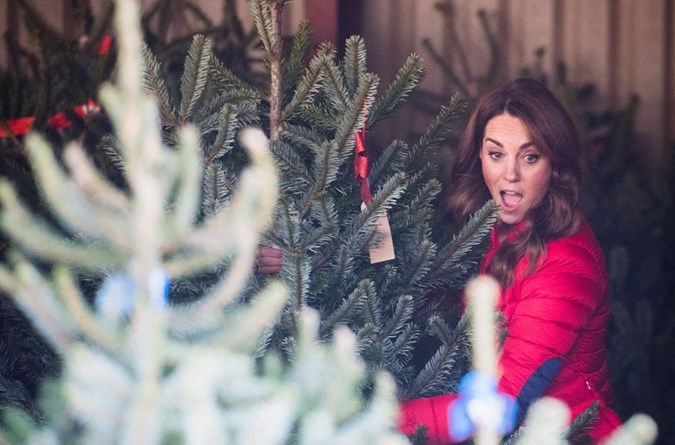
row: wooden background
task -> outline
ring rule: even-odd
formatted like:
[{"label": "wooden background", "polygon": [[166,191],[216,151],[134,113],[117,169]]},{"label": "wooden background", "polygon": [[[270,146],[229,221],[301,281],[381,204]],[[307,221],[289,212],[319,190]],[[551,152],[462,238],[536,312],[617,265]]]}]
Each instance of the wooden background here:
[{"label": "wooden background", "polygon": [[[383,84],[389,83],[410,52],[415,52],[424,57],[428,73],[422,88],[442,94],[451,94],[448,83],[422,44],[423,39],[429,39],[436,48],[449,57],[453,54],[453,42],[457,42],[466,53],[471,71],[477,74],[485,70],[489,60],[489,52],[477,15],[479,9],[485,10],[501,49],[499,75],[503,79],[515,77],[523,67],[533,65],[537,48],[545,48],[542,69],[551,78],[559,61],[567,65],[567,80],[574,84],[593,83],[597,89],[597,99],[594,104],[598,110],[626,107],[631,95],[638,94],[640,101],[636,122],[636,145],[648,166],[656,171],[672,173],[675,155],[675,0],[292,0],[285,20],[289,33],[300,20],[307,18],[313,23],[316,41],[331,40],[341,42],[348,34],[357,33],[365,38],[368,51],[369,69],[381,76]],[[56,28],[72,30],[68,0],[29,0],[40,9]],[[396,138],[427,126],[428,117],[409,109],[389,123],[389,129]],[[0,0],[0,33],[20,31],[16,0]],[[215,17],[222,13],[221,1],[199,0],[203,8]],[[439,3],[449,5],[454,13],[450,16],[441,15],[434,7]],[[0,49],[0,63],[7,64],[3,40]],[[247,17],[246,2],[240,1],[240,11]],[[155,0],[142,0],[145,9]],[[102,7],[106,0],[100,0],[95,4]]]},{"label": "wooden background", "polygon": [[[450,18],[442,16],[433,6],[439,2],[452,5],[457,37],[466,52],[473,73],[485,72],[489,59],[489,52],[477,15],[479,9],[485,9],[502,49],[500,71],[501,78],[513,78],[525,67],[534,64],[536,48],[545,47],[542,69],[552,79],[558,62],[564,62],[567,67],[567,80],[573,84],[593,83],[597,89],[596,109],[625,108],[632,94],[638,95],[640,100],[636,121],[636,145],[648,167],[672,173],[675,145],[675,8],[674,0],[447,0],[364,0],[361,5],[362,29],[373,66],[390,75],[401,65],[406,55],[414,51],[428,59],[429,54],[420,42],[427,37],[439,51],[452,54]],[[447,79],[429,62],[425,88],[441,92],[447,88]],[[412,115],[408,125],[418,125]]]}]

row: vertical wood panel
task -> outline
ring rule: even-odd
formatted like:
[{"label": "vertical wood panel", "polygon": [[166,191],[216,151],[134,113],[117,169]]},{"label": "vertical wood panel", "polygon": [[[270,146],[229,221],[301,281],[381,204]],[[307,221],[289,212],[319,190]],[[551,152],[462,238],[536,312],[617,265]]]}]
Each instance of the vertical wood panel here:
[{"label": "vertical wood panel", "polygon": [[441,69],[439,69],[422,43],[424,39],[428,39],[436,50],[447,56],[447,49],[449,37],[446,32],[448,24],[443,20],[443,16],[434,8],[435,0],[418,0],[418,2],[410,4],[410,13],[405,15],[409,17],[414,17],[414,27],[410,33],[413,40],[412,52],[413,51],[423,57],[426,71],[426,75],[422,85],[425,89],[438,92],[447,91],[447,83]]},{"label": "vertical wood panel", "polygon": [[636,119],[636,147],[643,155],[645,163],[654,170],[662,170],[667,168],[667,155],[664,138],[665,128],[665,116],[663,116],[665,94],[665,28],[663,18],[665,14],[665,0],[651,0],[638,3],[623,1],[620,16],[621,23],[620,27],[621,37],[619,52],[620,61],[619,68],[619,85],[618,92],[625,102],[633,94],[637,94],[641,100]]},{"label": "vertical wood panel", "polygon": [[610,34],[610,0],[595,0],[591,2],[584,0],[568,0],[564,4],[564,46],[562,50],[562,61],[566,64],[568,80],[575,84],[581,84],[592,83],[596,88],[596,100],[594,104],[598,109],[596,111],[607,109],[609,105],[610,71],[611,38],[618,37]]},{"label": "vertical wood panel", "polygon": [[[480,10],[485,11],[493,33],[499,34],[498,0],[447,0],[452,7],[453,14],[449,19],[454,23],[448,23],[442,35],[444,52],[448,61],[452,62],[457,75],[465,82],[471,79],[478,80],[486,75],[491,61],[490,46],[478,15]],[[478,93],[476,85],[470,85],[470,96],[474,96]],[[453,25],[456,34],[454,38],[450,33]]]},{"label": "vertical wood panel", "polygon": [[[418,14],[431,6],[434,0],[397,0],[397,7],[392,7],[391,0],[373,0],[362,3],[362,20],[363,26],[361,34],[365,41],[368,53],[368,70],[380,76],[380,92],[395,78],[398,70],[412,52],[419,52],[420,36],[418,32]],[[419,117],[411,112],[410,107],[406,107],[396,112],[393,117],[378,124],[377,134],[385,134],[388,141],[395,138],[407,140],[410,133],[413,132]]]},{"label": "vertical wood panel", "polygon": [[675,91],[675,0],[668,0],[666,5],[667,13],[665,17],[666,40],[667,48],[666,57],[666,104],[664,113],[665,117],[666,131],[666,146],[665,148],[667,156],[666,162],[670,169],[672,185],[675,185]]},{"label": "vertical wood panel", "polygon": [[3,37],[0,41],[0,53],[2,57],[0,61],[0,67],[7,66],[9,62],[8,55],[6,48],[6,42],[4,38],[5,35],[10,29],[11,24],[14,22],[13,15],[11,11],[12,0],[0,2],[0,37]]},{"label": "vertical wood panel", "polygon": [[[337,0],[304,0],[304,13],[307,19],[312,25],[312,42],[315,47],[324,42],[329,41],[338,44],[337,40],[338,34],[338,21]],[[297,21],[300,17],[297,16],[293,18]],[[296,29],[291,24],[291,30]],[[297,1],[290,4],[297,3],[301,3]]]},{"label": "vertical wood panel", "polygon": [[545,56],[543,62],[543,71],[550,74],[553,70],[554,64],[551,55],[552,50],[555,46],[553,40],[554,2],[550,0],[511,0],[509,4],[508,18],[509,22],[509,38],[507,50],[508,54],[509,72],[513,78],[518,76],[524,67],[532,67],[535,60],[535,52],[540,48],[545,48]]}]

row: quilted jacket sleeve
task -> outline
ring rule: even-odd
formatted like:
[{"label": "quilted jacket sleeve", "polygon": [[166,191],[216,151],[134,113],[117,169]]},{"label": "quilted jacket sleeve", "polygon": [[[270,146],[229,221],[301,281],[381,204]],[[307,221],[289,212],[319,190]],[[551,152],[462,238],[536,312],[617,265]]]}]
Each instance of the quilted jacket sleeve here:
[{"label": "quilted jacket sleeve", "polygon": [[564,359],[577,340],[579,331],[587,325],[604,292],[604,276],[599,269],[599,261],[592,248],[581,243],[564,241],[551,242],[544,262],[536,272],[522,280],[519,295],[510,315],[500,363],[503,374],[500,383],[501,390],[517,397],[522,417],[530,403],[541,396],[557,373]]},{"label": "quilted jacket sleeve", "polygon": [[450,434],[448,420],[448,407],[453,401],[457,399],[457,394],[449,394],[438,396],[414,399],[401,402],[398,424],[398,430],[406,435],[410,435],[414,434],[418,426],[422,426],[426,427],[426,435],[428,438],[426,445],[443,445],[454,441]]}]

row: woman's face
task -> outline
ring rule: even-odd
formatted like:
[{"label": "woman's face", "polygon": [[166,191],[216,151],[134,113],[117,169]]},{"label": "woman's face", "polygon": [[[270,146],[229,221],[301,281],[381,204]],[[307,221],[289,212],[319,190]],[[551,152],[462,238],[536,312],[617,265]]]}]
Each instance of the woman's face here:
[{"label": "woman's face", "polygon": [[509,114],[505,113],[488,120],[480,153],[484,181],[493,199],[501,206],[500,220],[508,224],[516,224],[523,220],[528,211],[539,204],[548,192],[552,173],[551,161],[534,145],[529,129],[520,119]]}]

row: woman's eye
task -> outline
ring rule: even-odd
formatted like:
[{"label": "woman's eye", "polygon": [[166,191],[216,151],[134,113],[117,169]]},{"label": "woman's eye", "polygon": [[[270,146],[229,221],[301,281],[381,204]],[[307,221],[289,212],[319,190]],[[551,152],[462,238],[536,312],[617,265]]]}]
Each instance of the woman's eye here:
[{"label": "woman's eye", "polygon": [[536,162],[540,157],[540,154],[530,153],[528,155],[527,153],[524,157],[526,161],[527,162],[531,164]]},{"label": "woman's eye", "polygon": [[494,160],[498,160],[499,159],[503,156],[502,153],[495,151],[489,151],[488,154],[489,157]]}]

